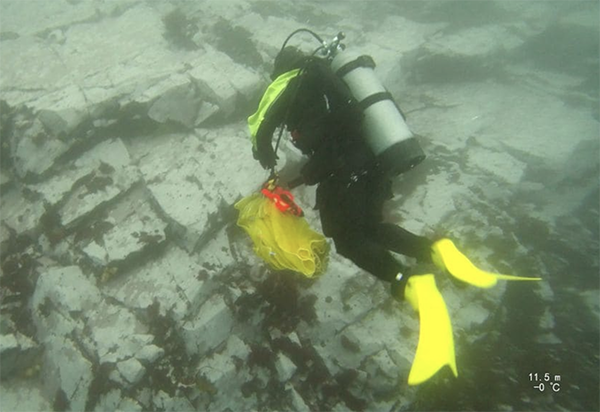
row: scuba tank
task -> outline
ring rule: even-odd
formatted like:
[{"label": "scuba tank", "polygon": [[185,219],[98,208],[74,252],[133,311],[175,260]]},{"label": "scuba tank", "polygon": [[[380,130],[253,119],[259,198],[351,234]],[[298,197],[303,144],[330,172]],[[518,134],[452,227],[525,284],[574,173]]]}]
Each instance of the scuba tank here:
[{"label": "scuba tank", "polygon": [[[408,127],[396,103],[391,95],[384,87],[374,73],[375,63],[370,56],[360,55],[345,50],[345,45],[340,42],[346,37],[341,31],[329,42],[324,41],[315,33],[308,29],[298,29],[290,34],[283,44],[280,53],[293,36],[301,32],[308,32],[322,44],[311,55],[319,54],[330,62],[330,66],[334,73],[340,77],[346,85],[363,113],[362,126],[362,134],[367,144],[384,170],[394,175],[408,171],[424,160],[425,155],[418,142]],[[281,137],[280,133],[277,146]]]},{"label": "scuba tank", "polygon": [[425,155],[418,142],[408,127],[394,99],[381,83],[374,72],[375,63],[371,57],[347,51],[340,42],[344,37],[343,33],[339,33],[329,45],[324,45],[327,57],[331,58],[331,67],[335,74],[340,76],[348,87],[363,113],[363,135],[368,145],[385,170],[395,175],[408,171],[424,160]]}]

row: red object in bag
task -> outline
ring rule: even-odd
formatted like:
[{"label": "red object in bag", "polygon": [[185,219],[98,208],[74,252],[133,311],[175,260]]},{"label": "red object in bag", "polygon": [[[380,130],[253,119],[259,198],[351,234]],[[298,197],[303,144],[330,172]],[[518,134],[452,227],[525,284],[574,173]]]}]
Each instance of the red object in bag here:
[{"label": "red object in bag", "polygon": [[[274,186],[268,182],[267,182],[261,191],[261,193],[274,202],[277,209],[283,213],[288,211],[294,215],[299,217],[303,216],[303,212],[301,208],[294,202],[294,197],[289,191],[285,190],[279,186]],[[269,187],[273,187],[271,191]]]}]

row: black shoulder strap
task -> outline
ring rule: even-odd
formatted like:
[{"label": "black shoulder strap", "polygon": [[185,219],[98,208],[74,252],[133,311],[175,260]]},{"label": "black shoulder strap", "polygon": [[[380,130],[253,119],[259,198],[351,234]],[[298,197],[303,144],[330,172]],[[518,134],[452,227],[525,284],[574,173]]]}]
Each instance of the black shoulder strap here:
[{"label": "black shoulder strap", "polygon": [[361,55],[355,59],[345,64],[339,68],[335,73],[339,76],[343,78],[346,74],[355,69],[361,67],[370,68],[374,68],[377,66],[371,56],[365,55]]}]

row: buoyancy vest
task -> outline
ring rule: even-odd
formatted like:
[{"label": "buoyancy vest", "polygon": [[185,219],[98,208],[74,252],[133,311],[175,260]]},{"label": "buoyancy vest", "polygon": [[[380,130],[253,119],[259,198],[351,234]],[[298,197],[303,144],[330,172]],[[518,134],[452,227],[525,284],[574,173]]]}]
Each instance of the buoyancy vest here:
[{"label": "buoyancy vest", "polygon": [[287,87],[291,80],[297,76],[301,69],[295,69],[284,73],[277,77],[268,87],[262,97],[256,112],[248,118],[248,125],[250,130],[251,140],[254,147],[257,148],[256,137],[259,129],[268,111],[281,95]]}]

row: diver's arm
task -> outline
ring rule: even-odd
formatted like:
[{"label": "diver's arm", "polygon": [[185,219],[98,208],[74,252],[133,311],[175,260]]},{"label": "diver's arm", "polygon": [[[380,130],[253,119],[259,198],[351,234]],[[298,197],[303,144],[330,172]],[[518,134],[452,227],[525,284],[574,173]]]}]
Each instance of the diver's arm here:
[{"label": "diver's arm", "polygon": [[263,122],[258,130],[256,138],[256,148],[253,147],[253,157],[260,162],[261,166],[265,169],[273,168],[276,164],[277,157],[275,153],[271,142],[274,131],[277,126],[277,122],[264,120]]},{"label": "diver's arm", "polygon": [[253,148],[253,154],[255,159],[259,160],[264,169],[272,168],[277,164],[277,157],[272,144],[272,138],[276,128],[284,122],[293,93],[293,88],[288,86],[271,106],[265,116],[257,131],[256,140],[256,149]]},{"label": "diver's arm", "polygon": [[324,180],[336,170],[332,165],[332,163],[327,161],[324,150],[316,153],[309,158],[308,162],[304,164],[300,171],[300,175],[289,182],[288,181],[287,188],[292,189],[301,185],[314,185],[319,183]]},{"label": "diver's arm", "polygon": [[341,171],[343,166],[343,162],[339,155],[333,139],[329,139],[328,141],[323,143],[313,154],[307,163],[302,167],[301,172],[303,179],[303,184],[312,185],[319,183],[324,180],[332,174]]}]

